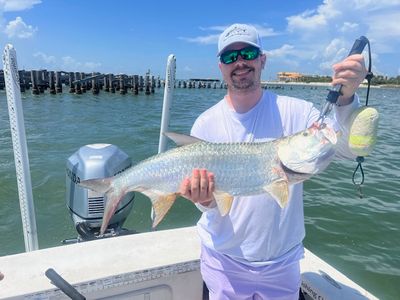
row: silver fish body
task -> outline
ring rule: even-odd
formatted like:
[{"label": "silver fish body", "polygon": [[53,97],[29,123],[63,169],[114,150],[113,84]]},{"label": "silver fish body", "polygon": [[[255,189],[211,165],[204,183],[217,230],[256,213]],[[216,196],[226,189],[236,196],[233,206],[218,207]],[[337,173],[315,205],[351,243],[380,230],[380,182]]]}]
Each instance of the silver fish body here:
[{"label": "silver fish body", "polygon": [[334,154],[336,139],[336,134],[330,127],[315,124],[304,131],[294,135],[269,142],[255,143],[211,143],[203,141],[194,140],[189,137],[175,134],[172,138],[179,139],[187,139],[188,144],[151,157],[128,169],[115,177],[83,181],[80,185],[106,194],[107,203],[101,231],[104,232],[110,219],[123,196],[129,191],[138,191],[143,193],[151,199],[155,214],[153,227],[159,223],[172,205],[178,193],[180,185],[183,179],[191,176],[193,169],[206,169],[215,175],[215,191],[214,196],[221,214],[224,215],[228,213],[234,196],[242,196],[258,194],[268,192],[275,199],[281,207],[285,207],[288,197],[288,185],[306,179],[322,170],[327,166]]}]

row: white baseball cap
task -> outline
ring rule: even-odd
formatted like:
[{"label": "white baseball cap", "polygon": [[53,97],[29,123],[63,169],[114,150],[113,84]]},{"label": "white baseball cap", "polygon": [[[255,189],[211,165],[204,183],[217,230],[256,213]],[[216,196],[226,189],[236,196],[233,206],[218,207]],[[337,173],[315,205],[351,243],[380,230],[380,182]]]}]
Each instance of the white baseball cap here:
[{"label": "white baseball cap", "polygon": [[218,45],[218,52],[217,57],[221,54],[225,48],[234,43],[241,42],[254,46],[262,50],[261,40],[257,31],[255,27],[245,24],[234,24],[225,29],[219,38]]}]

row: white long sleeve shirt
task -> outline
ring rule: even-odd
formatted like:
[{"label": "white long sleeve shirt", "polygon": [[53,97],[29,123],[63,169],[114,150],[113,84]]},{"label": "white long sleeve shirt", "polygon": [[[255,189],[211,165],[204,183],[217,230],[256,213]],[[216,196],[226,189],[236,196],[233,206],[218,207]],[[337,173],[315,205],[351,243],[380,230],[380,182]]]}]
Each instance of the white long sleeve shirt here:
[{"label": "white long sleeve shirt", "polygon": [[[207,247],[227,255],[240,262],[256,266],[265,265],[281,261],[289,255],[293,258],[293,252],[301,253],[303,239],[305,235],[303,207],[303,183],[290,185],[288,205],[283,209],[267,194],[244,197],[235,197],[229,214],[222,217],[217,208],[203,209],[198,206],[203,212],[198,224],[198,231],[203,244]],[[264,90],[262,98],[250,111],[242,114],[236,112],[228,106],[225,98],[207,110],[198,117],[192,128],[191,135],[210,142],[262,142],[294,134],[305,129],[318,119],[320,113],[310,102],[285,96],[280,96]],[[345,142],[348,132],[346,122],[351,114],[359,105],[358,100],[354,100],[351,104],[334,108],[335,120],[329,120],[336,130],[340,129],[343,134],[341,138]],[[338,157],[352,157],[344,142],[339,142]]]}]

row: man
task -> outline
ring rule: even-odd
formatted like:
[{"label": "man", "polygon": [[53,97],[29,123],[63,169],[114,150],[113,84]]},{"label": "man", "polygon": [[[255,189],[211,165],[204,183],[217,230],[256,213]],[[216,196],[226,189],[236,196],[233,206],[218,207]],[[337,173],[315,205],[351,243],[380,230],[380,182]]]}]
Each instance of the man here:
[{"label": "man", "polygon": [[[186,178],[181,185],[181,194],[196,204],[203,214],[198,223],[198,230],[202,242],[201,269],[203,278],[210,292],[210,299],[298,299],[300,283],[300,272],[299,261],[303,256],[302,241],[305,235],[302,192],[303,188],[302,183],[291,186],[288,205],[282,210],[268,194],[246,197],[235,197],[229,214],[223,217],[218,212],[213,195],[215,180],[211,171],[195,169],[190,179]],[[260,38],[255,27],[243,24],[234,24],[226,29],[220,36],[218,44],[219,68],[228,87],[226,96],[222,100],[199,116],[192,127],[191,135],[210,142],[257,142],[266,141],[294,134],[308,127],[318,119],[320,113],[312,104],[303,100],[278,95],[262,90],[260,82],[261,73],[266,63],[266,56],[263,52]],[[334,110],[336,121],[331,121],[335,128],[339,127],[346,134],[346,119],[359,105],[355,92],[367,73],[362,55],[354,55],[333,66],[334,74],[332,84],[343,84],[342,93]],[[344,157],[351,157],[346,147],[339,147],[338,154]]]}]

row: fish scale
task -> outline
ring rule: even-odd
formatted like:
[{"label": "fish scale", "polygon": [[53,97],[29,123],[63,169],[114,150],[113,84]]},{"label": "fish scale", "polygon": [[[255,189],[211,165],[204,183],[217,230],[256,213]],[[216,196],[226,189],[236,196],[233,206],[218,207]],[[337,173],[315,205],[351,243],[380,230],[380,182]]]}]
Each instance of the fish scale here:
[{"label": "fish scale", "polygon": [[[190,176],[194,168],[206,169],[214,174],[218,178],[216,189],[227,191],[233,196],[240,195],[249,195],[261,192],[263,186],[276,179],[275,177],[271,177],[268,171],[271,167],[279,168],[279,166],[270,153],[271,145],[266,143],[238,144],[226,144],[196,143],[189,147],[177,148],[170,152],[168,156],[162,155],[158,155],[137,165],[137,172],[128,173],[130,185],[133,187],[145,186],[151,183],[153,188],[164,193],[172,193],[177,191],[183,179]],[[225,161],[230,163],[221,163],[221,161]],[[244,180],[250,178],[255,178],[250,180]]]}]

